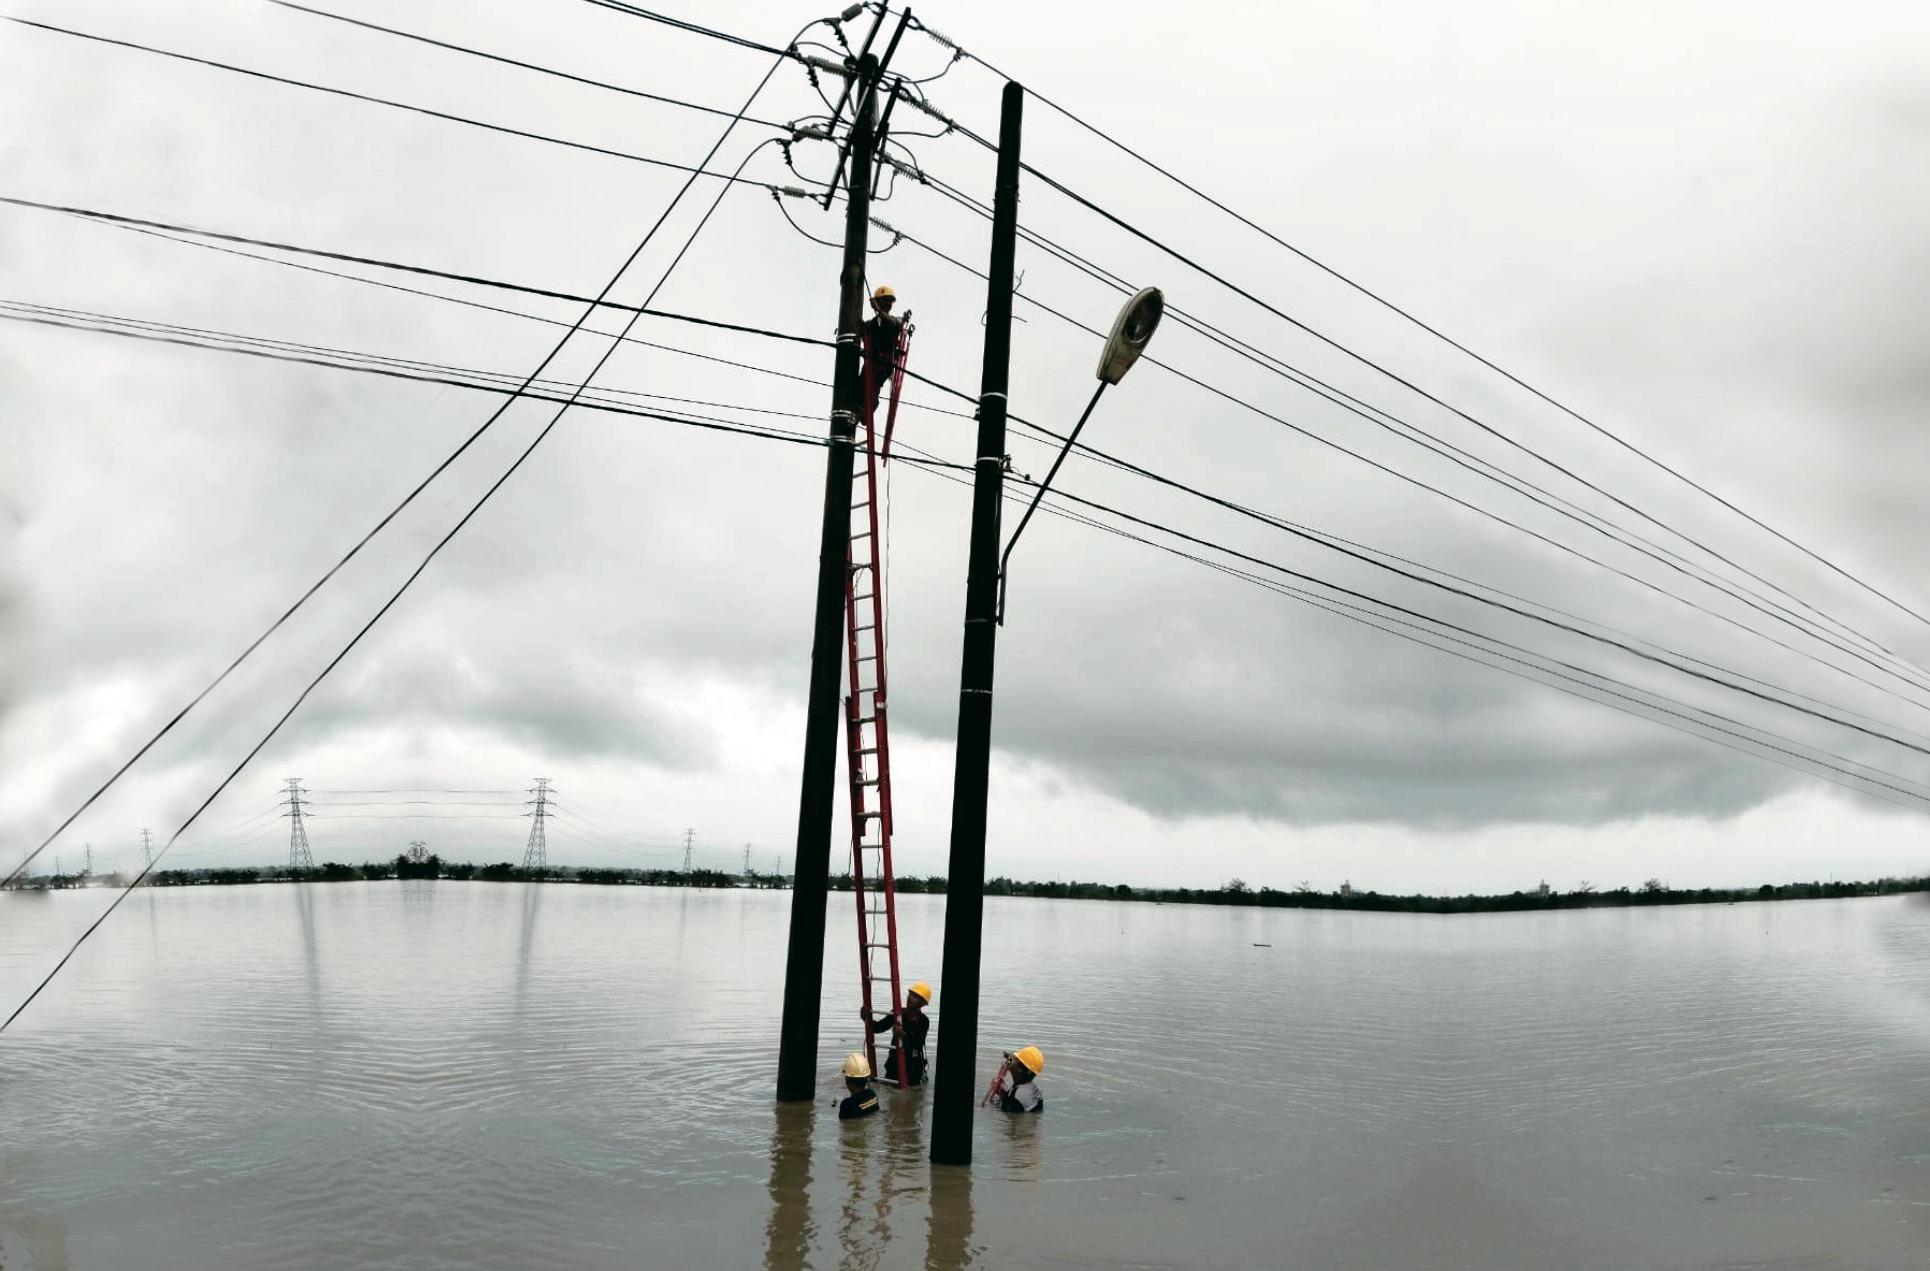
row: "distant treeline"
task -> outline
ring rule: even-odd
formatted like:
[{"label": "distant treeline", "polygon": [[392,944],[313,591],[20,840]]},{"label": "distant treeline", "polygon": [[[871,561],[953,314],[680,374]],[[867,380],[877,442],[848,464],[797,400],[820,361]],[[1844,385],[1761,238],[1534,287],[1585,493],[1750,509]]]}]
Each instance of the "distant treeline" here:
[{"label": "distant treeline", "polygon": [[785,886],[786,881],[769,875],[732,875],[718,870],[694,869],[690,871],[580,868],[562,866],[527,868],[508,862],[480,865],[464,862],[445,862],[433,854],[424,860],[411,860],[405,853],[391,860],[353,865],[329,862],[308,870],[280,867],[157,870],[147,878],[150,886],[221,885],[287,882],[339,882],[399,879],[444,879],[461,881],[581,883],[595,885],[639,885],[719,888]]},{"label": "distant treeline", "polygon": [[[1321,892],[1304,886],[1289,890],[1250,887],[1238,878],[1216,888],[1150,888],[1092,882],[1024,881],[999,876],[986,881],[986,895],[1283,908],[1341,909],[1442,914],[1859,897],[1930,891],[1930,876],[1869,881],[1814,881],[1734,889],[1673,889],[1653,878],[1636,888],[1598,890],[1587,884],[1566,893],[1548,888],[1491,895],[1395,895],[1355,889],[1345,883],[1339,891]],[[331,862],[312,869],[280,867],[155,870],[146,881],[153,886],[224,885],[288,882],[337,882],[418,878],[494,882],[533,882],[714,888],[788,888],[791,880],[780,874],[734,874],[708,869],[679,870],[554,867],[529,869],[507,862],[482,865],[446,862],[435,856],[413,861],[406,853],[391,860],[354,866]],[[14,888],[35,890],[81,886],[125,886],[125,878],[115,875],[44,875],[16,880]],[[906,894],[944,894],[945,877],[908,875],[894,880],[895,891]],[[851,891],[854,882],[848,873],[829,878],[832,891]]]},{"label": "distant treeline", "polygon": [[[1586,884],[1574,891],[1560,892],[1548,888],[1491,895],[1400,895],[1358,890],[1344,884],[1339,892],[1322,892],[1303,887],[1285,891],[1265,887],[1254,889],[1237,878],[1218,888],[1149,888],[1077,882],[1031,882],[999,877],[987,881],[987,895],[1291,908],[1345,909],[1444,914],[1631,906],[1701,904],[1871,896],[1930,891],[1930,876],[1869,881],[1816,881],[1733,889],[1673,889],[1654,878],[1633,889],[1598,890]],[[939,884],[934,890],[943,891],[943,879],[930,880]]]}]

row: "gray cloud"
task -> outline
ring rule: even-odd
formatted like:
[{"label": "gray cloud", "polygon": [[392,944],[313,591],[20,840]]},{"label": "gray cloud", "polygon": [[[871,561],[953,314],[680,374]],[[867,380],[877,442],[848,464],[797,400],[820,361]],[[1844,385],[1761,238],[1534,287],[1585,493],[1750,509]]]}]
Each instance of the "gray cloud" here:
[{"label": "gray cloud", "polygon": [[[1078,14],[947,13],[961,39],[1056,71],[1048,87],[1281,229],[1791,533],[1909,598],[1927,548],[1920,502],[1930,388],[1916,314],[1930,266],[1930,193],[1918,158],[1930,114],[1910,72],[1928,36],[1915,10],[1813,49],[1737,6],[1692,20],[1759,31],[1704,75],[1585,15],[1537,17],[1535,37],[1596,54],[1556,74],[1504,39],[1478,53],[1421,7],[1381,63],[1321,60],[1364,19],[1330,14],[1283,53],[1190,31],[1142,71],[1199,111],[1172,111],[1085,60]],[[1080,799],[1117,800],[1156,816],[1447,829],[1546,822],[1601,828],[1650,814],[1730,818],[1811,780],[1378,634],[1084,529],[1041,520],[1020,552],[999,670],[998,744]],[[818,453],[584,413],[558,431],[297,719],[288,746],[467,729],[556,764],[616,760],[688,778],[725,776],[774,723],[713,718],[693,686],[722,682],[795,705],[804,687],[822,469]],[[14,452],[0,494],[19,519],[0,556],[0,728],[118,675],[141,686],[115,744],[164,718],[491,409],[479,395],[10,326],[0,334]],[[8,34],[8,147],[22,193],[592,290],[677,185],[675,176],[22,33]],[[1904,725],[1911,708],[1374,473],[1145,367],[1101,406],[1090,439],[1205,486]],[[1035,160],[1539,448],[1920,660],[1930,661],[1923,628],[1294,262],[1038,115],[1028,146]],[[555,330],[20,211],[0,212],[0,252],[19,297],[517,372],[535,365]],[[712,132],[683,118],[276,13],[230,24],[223,8],[185,1],[131,13],[109,3],[49,7],[51,18],[627,148],[694,160]],[[396,524],[158,762],[185,774],[244,748],[548,418],[525,405]],[[958,488],[907,470],[892,476],[894,717],[909,738],[946,743],[953,730],[967,502]],[[1908,758],[1435,594],[1077,462],[1064,484],[1272,558],[1888,765]],[[1037,190],[1027,220],[1269,349],[1632,526],[1636,520]],[[802,333],[829,327],[835,258],[795,237],[754,190],[727,202],[661,303]],[[1675,588],[1688,584],[1173,328],[1159,353],[1271,411]],[[625,82],[670,35],[587,12],[545,23],[505,6],[424,13],[409,23]],[[918,367],[951,383],[976,384],[982,288],[906,246],[872,265],[919,313]],[[629,348],[603,381],[642,390],[821,414],[825,390]],[[1093,344],[1023,305],[1013,401],[1028,416],[1063,427],[1082,403]],[[681,44],[678,58],[650,57],[651,89],[721,102],[755,71],[731,52]],[[817,378],[829,355],[654,323],[640,335]],[[1025,290],[1103,327],[1116,298],[1029,249]],[[885,216],[974,259],[983,225],[908,187]],[[9,794],[41,818],[110,758],[75,740],[46,787]],[[970,423],[908,411],[900,439],[955,459],[969,457]],[[968,189],[986,187],[985,157],[950,140],[919,145],[921,160]],[[992,83],[967,67],[933,87],[935,98],[986,126]],[[761,786],[745,797],[780,821],[795,789]],[[624,292],[639,295],[674,250],[665,239]],[[1478,32],[1524,20],[1498,11],[1458,15]],[[784,25],[768,7],[731,16],[746,31]],[[1015,464],[1039,472],[1050,458],[1015,435]],[[790,83],[771,114],[813,107]],[[424,756],[454,773],[464,754]]]}]

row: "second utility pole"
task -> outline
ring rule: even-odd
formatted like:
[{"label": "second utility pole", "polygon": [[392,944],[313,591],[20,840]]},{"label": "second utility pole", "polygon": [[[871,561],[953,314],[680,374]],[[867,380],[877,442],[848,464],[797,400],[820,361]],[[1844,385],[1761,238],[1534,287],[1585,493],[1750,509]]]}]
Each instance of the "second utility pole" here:
[{"label": "second utility pole", "polygon": [[968,1166],[972,1156],[972,1124],[977,1098],[977,1054],[984,876],[997,610],[1000,527],[1005,448],[1023,89],[1009,81],[1003,91],[990,256],[963,645],[941,982],[945,994],[933,1082],[931,1162]]},{"label": "second utility pole", "polygon": [[868,53],[858,63],[858,105],[852,129],[838,331],[800,803],[781,1030],[777,1094],[779,1101],[801,1101],[815,1098],[821,990],[840,715],[841,659],[847,576],[856,425],[863,403],[861,351],[878,61]]}]

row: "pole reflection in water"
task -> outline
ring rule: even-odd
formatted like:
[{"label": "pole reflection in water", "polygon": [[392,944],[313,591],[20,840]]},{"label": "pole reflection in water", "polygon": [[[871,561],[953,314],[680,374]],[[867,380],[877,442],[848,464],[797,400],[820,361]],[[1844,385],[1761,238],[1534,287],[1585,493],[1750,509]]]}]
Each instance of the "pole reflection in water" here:
[{"label": "pole reflection in water", "polygon": [[[880,1217],[866,1226],[866,1194],[873,1159],[879,1151],[877,1122],[889,1118],[890,1112],[882,1108],[875,1116],[839,1122],[840,1144],[840,1171],[842,1175],[843,1196],[838,1225],[841,1269],[878,1267],[881,1261],[888,1230]],[[878,1202],[881,1210],[887,1207],[881,1193]]]},{"label": "pole reflection in water", "polygon": [[513,1019],[520,1031],[524,1018],[527,1001],[533,946],[545,884],[524,883],[521,901],[521,919],[512,1000]]},{"label": "pole reflection in water", "polygon": [[956,1271],[974,1266],[978,1250],[972,1242],[973,1226],[972,1176],[970,1166],[931,1165],[930,1170],[930,1213],[924,1266],[927,1271]]},{"label": "pole reflection in water", "polygon": [[296,883],[292,885],[301,929],[304,964],[304,974],[311,1020],[319,1025],[321,1017],[320,963],[316,931],[314,890],[315,884]]},{"label": "pole reflection in water", "polygon": [[812,1129],[817,1110],[813,1102],[777,1103],[771,1143],[771,1164],[765,1266],[772,1271],[792,1271],[809,1265],[808,1256],[815,1233],[810,1204]]}]

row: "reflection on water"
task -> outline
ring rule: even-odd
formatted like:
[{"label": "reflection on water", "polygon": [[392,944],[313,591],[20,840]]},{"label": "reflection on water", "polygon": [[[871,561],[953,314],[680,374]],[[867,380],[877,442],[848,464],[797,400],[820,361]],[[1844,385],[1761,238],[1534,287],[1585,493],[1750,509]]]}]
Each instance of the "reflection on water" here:
[{"label": "reflection on water", "polygon": [[810,1205],[812,1129],[818,1110],[810,1104],[789,1103],[777,1105],[771,1137],[765,1267],[778,1271],[806,1266],[815,1235]]},{"label": "reflection on water", "polygon": [[972,1241],[973,1227],[972,1174],[970,1168],[935,1165],[930,1167],[931,1204],[924,1265],[927,1271],[950,1271],[975,1265]]},{"label": "reflection on water", "polygon": [[[837,1063],[859,1044],[844,907],[831,900],[818,1100],[771,1103],[788,894],[413,882],[153,890],[132,898],[0,1043],[0,1268],[592,1268],[670,1265],[801,1267],[1260,1266],[1610,1271],[1767,1265],[1919,1267],[1930,1244],[1930,908],[1885,900],[1440,918],[996,899],[986,907],[985,1038],[1038,1043],[1052,1058],[1043,1117],[978,1112],[972,1170],[928,1164],[929,1089],[883,1088],[877,1117],[839,1124]],[[95,910],[97,893],[0,894],[0,1003],[16,1000]],[[938,966],[942,897],[901,897],[904,962]]]}]

